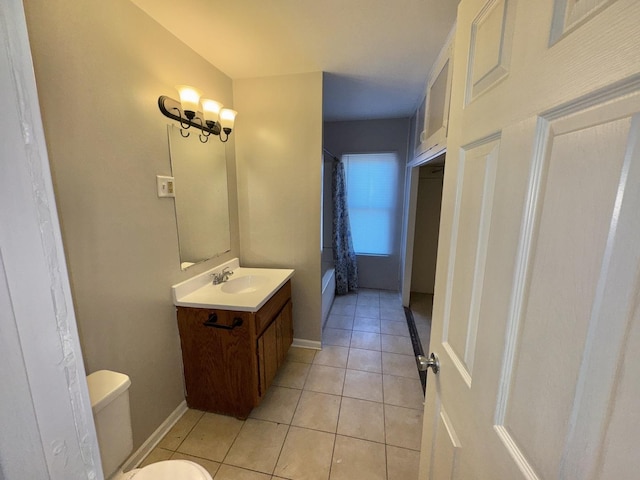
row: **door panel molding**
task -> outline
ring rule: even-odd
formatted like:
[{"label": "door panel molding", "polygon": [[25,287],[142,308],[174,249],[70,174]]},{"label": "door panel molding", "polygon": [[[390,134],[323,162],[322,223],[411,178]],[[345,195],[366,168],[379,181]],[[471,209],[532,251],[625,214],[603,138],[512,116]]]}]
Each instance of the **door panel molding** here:
[{"label": "door panel molding", "polygon": [[[432,465],[436,468],[437,472],[447,472],[443,477],[453,480],[456,475],[456,471],[461,445],[453,425],[445,410],[441,408],[435,433],[436,441],[436,445],[447,448],[435,449]],[[433,469],[430,473],[430,478],[433,478]]]},{"label": "door panel molding", "polygon": [[465,105],[467,105],[480,95],[498,83],[508,75],[511,53],[511,43],[515,18],[515,0],[489,0],[485,5],[471,24],[471,39],[468,60],[467,82],[465,100]]},{"label": "door panel molding", "polygon": [[520,449],[510,434],[507,428],[501,425],[495,425],[494,430],[507,451],[509,453],[526,480],[541,480]]},{"label": "door panel molding", "polygon": [[[638,307],[637,300],[632,292],[638,292],[637,266],[640,262],[640,254],[634,246],[620,239],[637,238],[640,231],[640,218],[637,213],[637,207],[640,203],[640,193],[634,188],[626,188],[628,184],[637,185],[640,180],[640,114],[632,118],[624,162],[621,174],[600,275],[578,379],[576,395],[560,471],[561,477],[592,478],[600,467],[603,455],[584,456],[584,452],[593,449],[595,445],[601,453],[606,449],[604,432],[607,428],[616,394],[629,332],[635,311]],[[619,291],[630,292],[620,302]],[[623,287],[634,284],[634,288]],[[618,226],[626,231],[620,232]]]},{"label": "door panel molding", "polygon": [[458,373],[467,386],[467,388],[471,388],[472,379],[471,374],[467,368],[463,359],[460,358],[454,348],[446,340],[441,344],[445,351],[449,356]]},{"label": "door panel molding", "polygon": [[617,0],[556,0],[554,3],[553,17],[550,35],[550,47],[564,36],[595,16],[606,7]]},{"label": "door panel molding", "polygon": [[527,480],[540,480],[534,469],[505,425],[511,389],[522,317],[522,310],[526,302],[530,262],[537,217],[546,173],[545,163],[549,134],[549,122],[543,118],[538,118],[534,143],[534,148],[520,238],[517,256],[513,287],[505,336],[505,349],[499,383],[494,420],[494,429],[504,447]]},{"label": "door panel molding", "polygon": [[[443,344],[465,382],[470,388],[474,362],[479,318],[480,302],[483,287],[484,273],[493,205],[493,201],[500,144],[500,133],[495,133],[470,143],[461,148],[458,161],[458,190],[472,191],[470,196],[461,196],[456,200],[453,228],[456,240],[461,232],[465,241],[472,236],[476,241],[465,244],[469,247],[463,253],[455,240],[451,242],[453,257],[459,256],[466,260],[461,266],[473,270],[470,278],[466,270],[461,271],[451,262],[450,267],[450,276],[452,280],[459,275],[465,280],[460,288],[452,288],[445,307],[447,314],[444,321]],[[457,320],[456,324],[461,328],[451,329],[453,315]]]},{"label": "door panel molding", "polygon": [[636,74],[611,84],[605,88],[599,89],[547,110],[539,115],[548,121],[557,121],[559,125],[572,121],[572,115],[591,116],[591,120],[585,121],[584,124],[593,124],[609,112],[616,112],[617,118],[632,115],[637,111],[637,97],[640,91],[640,74]]},{"label": "door panel molding", "polygon": [[[517,339],[518,324],[515,320],[520,318],[526,286],[526,278],[540,196],[543,194],[542,185],[545,180],[544,164],[551,133],[551,122],[554,122],[556,134],[571,128],[566,122],[573,122],[573,116],[579,114],[584,118],[583,123],[587,125],[592,124],[613,108],[619,113],[621,107],[626,107],[626,115],[631,115],[640,108],[640,75],[621,81],[614,88],[577,99],[543,113],[538,119],[535,137],[535,143],[528,187],[526,205],[524,212],[514,282],[506,339],[506,344],[501,381],[495,419],[496,424],[502,424],[509,389],[506,387],[512,366],[515,343]],[[599,108],[593,108],[599,104]]]},{"label": "door panel molding", "polygon": [[526,301],[527,279],[537,214],[539,206],[539,200],[544,180],[545,152],[547,147],[549,135],[549,122],[543,118],[539,118],[536,127],[533,157],[530,173],[518,251],[511,299],[505,337],[505,349],[500,380],[494,421],[497,426],[502,426],[505,420],[509,397],[519,331],[522,314],[522,308]]},{"label": "door panel molding", "polygon": [[[621,125],[620,120],[629,119],[631,125],[628,131],[618,130],[617,137],[626,151],[620,173],[613,172],[615,195],[614,210],[602,255],[603,260],[596,277],[596,289],[586,329],[586,338],[579,366],[579,372],[572,403],[558,474],[560,478],[590,478],[597,469],[600,456],[595,455],[586,460],[583,453],[597,447],[600,452],[604,447],[602,443],[619,372],[609,370],[610,365],[619,365],[624,351],[625,333],[629,328],[635,304],[633,297],[622,303],[611,301],[616,295],[606,293],[605,289],[638,284],[635,269],[639,259],[632,247],[615,246],[618,221],[623,203],[626,208],[625,227],[635,231],[625,233],[624,238],[640,233],[640,220],[634,213],[640,199],[640,194],[625,188],[632,173],[640,183],[640,116],[632,114],[640,111],[640,90],[629,94],[629,88],[634,82],[625,81],[624,95],[612,100],[612,95],[596,95],[589,102],[583,97],[547,113],[547,118],[539,117],[536,128],[536,138],[515,272],[512,297],[505,338],[505,350],[495,414],[495,432],[526,478],[536,479],[535,470],[527,461],[508,424],[507,418],[523,324],[534,259],[551,152],[554,138],[594,128]],[[612,261],[617,261],[615,277],[608,272]],[[619,278],[622,271],[626,272],[625,279]],[[618,320],[613,325],[609,318]],[[611,259],[614,251],[618,258]],[[599,141],[606,141],[606,136]]]}]

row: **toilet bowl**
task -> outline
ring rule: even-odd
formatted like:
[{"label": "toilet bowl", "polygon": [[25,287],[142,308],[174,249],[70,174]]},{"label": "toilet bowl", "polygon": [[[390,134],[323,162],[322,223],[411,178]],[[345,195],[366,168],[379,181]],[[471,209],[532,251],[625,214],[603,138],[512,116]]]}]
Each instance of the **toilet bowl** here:
[{"label": "toilet bowl", "polygon": [[154,463],[140,469],[135,469],[125,473],[119,471],[113,476],[107,480],[211,480],[212,478],[206,470],[198,464],[187,460],[167,460]]},{"label": "toilet bowl", "polygon": [[185,460],[169,460],[162,461],[152,464],[140,469],[136,469],[126,473],[119,473],[110,480],[211,480],[209,473],[201,466],[196,463]]},{"label": "toilet bowl", "polygon": [[102,463],[104,478],[110,480],[213,480],[204,468],[196,463],[185,460],[167,460],[151,464],[142,468],[123,473],[121,469],[124,462],[133,450],[133,445],[128,390],[131,383],[127,375],[106,370],[99,370],[87,376],[87,380]]}]

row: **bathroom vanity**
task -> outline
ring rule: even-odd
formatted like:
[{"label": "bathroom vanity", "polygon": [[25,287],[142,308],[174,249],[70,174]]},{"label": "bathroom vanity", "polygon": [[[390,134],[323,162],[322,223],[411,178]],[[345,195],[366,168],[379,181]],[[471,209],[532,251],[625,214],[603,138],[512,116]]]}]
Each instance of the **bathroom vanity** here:
[{"label": "bathroom vanity", "polygon": [[229,415],[244,419],[262,400],[285,357],[293,339],[293,327],[291,293],[291,279],[294,270],[276,269],[247,269],[232,265],[231,269],[234,273],[227,282],[214,286],[209,279],[212,274],[229,264],[225,264],[199,276],[200,287],[192,284],[189,288],[183,288],[186,281],[173,287],[183,358],[187,405],[192,408]]}]

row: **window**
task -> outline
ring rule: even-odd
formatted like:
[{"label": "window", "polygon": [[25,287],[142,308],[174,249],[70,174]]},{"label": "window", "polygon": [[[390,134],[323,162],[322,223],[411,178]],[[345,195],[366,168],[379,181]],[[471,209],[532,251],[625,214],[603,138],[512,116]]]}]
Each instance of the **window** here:
[{"label": "window", "polygon": [[376,153],[374,154],[355,154],[343,155],[346,176],[347,190],[347,202],[353,239],[354,249],[357,254],[374,255],[389,255],[393,253],[398,175],[398,165],[396,153]]}]

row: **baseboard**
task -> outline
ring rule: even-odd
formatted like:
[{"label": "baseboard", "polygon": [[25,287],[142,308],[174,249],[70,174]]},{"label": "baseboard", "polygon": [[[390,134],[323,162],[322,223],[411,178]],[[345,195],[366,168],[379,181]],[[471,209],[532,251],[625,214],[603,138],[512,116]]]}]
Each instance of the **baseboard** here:
[{"label": "baseboard", "polygon": [[[405,314],[408,328],[415,356],[424,356],[424,352],[415,323],[414,317],[412,312],[409,307],[404,307]],[[425,394],[426,390],[427,372],[418,370],[418,373],[422,384],[423,394]]]},{"label": "baseboard", "polygon": [[297,347],[313,349],[319,350],[323,349],[320,341],[313,341],[304,339],[300,339],[294,338],[293,341],[292,346]]},{"label": "baseboard", "polygon": [[184,414],[188,409],[186,400],[182,402],[136,451],[126,460],[121,469],[126,472],[137,467],[144,459],[157,445],[161,440],[175,424]]}]

